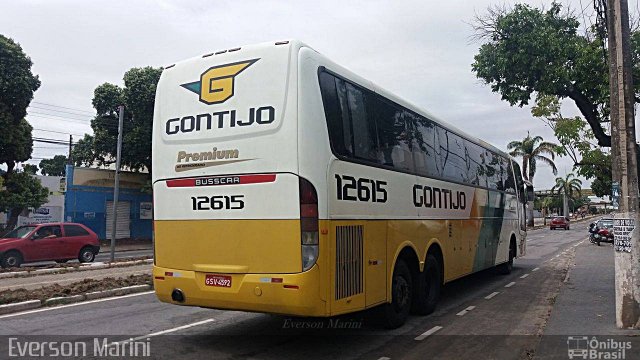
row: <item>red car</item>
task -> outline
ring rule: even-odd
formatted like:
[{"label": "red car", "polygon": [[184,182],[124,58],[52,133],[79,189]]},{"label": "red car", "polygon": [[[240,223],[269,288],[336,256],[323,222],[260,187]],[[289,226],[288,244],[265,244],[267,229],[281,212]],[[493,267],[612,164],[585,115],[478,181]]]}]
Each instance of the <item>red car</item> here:
[{"label": "red car", "polygon": [[2,268],[17,267],[26,262],[48,261],[52,260],[61,263],[77,258],[80,262],[92,262],[99,251],[100,247],[97,235],[84,225],[75,223],[48,223],[21,226],[15,229],[0,239],[0,264]]},{"label": "red car", "polygon": [[551,219],[550,226],[550,230],[553,230],[557,228],[562,228],[566,230],[570,229],[569,221],[567,218],[563,217],[555,217]]}]

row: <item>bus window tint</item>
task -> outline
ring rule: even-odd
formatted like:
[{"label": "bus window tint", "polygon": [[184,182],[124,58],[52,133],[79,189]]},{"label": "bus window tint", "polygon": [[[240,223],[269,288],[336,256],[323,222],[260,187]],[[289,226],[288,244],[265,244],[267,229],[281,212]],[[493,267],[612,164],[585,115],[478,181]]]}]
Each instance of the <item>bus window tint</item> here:
[{"label": "bus window tint", "polygon": [[353,154],[356,158],[369,161],[378,162],[376,138],[376,130],[375,125],[368,115],[365,95],[363,91],[355,87],[349,83],[346,83],[346,93],[348,101],[348,107],[352,125],[353,143]]},{"label": "bus window tint", "polygon": [[505,191],[509,192],[510,193],[515,193],[515,180],[513,174],[513,169],[511,165],[511,161],[510,160],[506,160],[507,166],[506,172],[507,171],[505,183]]},{"label": "bus window tint", "polygon": [[449,180],[457,182],[469,183],[466,166],[464,144],[464,140],[457,135],[443,128],[438,127],[438,132],[440,136],[441,142],[440,144],[446,144],[446,149],[442,147],[443,154],[441,157],[444,164],[444,177]]},{"label": "bus window tint", "polygon": [[518,179],[513,176],[511,160],[460,136],[446,128],[420,115],[415,114],[385,98],[326,72],[322,71],[319,76],[322,96],[332,148],[336,155],[358,161],[364,161],[373,165],[379,164],[402,171],[424,176],[501,191],[515,193]]},{"label": "bus window tint", "polygon": [[349,156],[353,153],[352,144],[350,121],[344,121],[343,114],[347,114],[341,111],[341,105],[336,88],[336,83],[340,80],[325,72],[321,72],[319,78],[325,113],[327,121],[331,146],[337,155],[345,156]]},{"label": "bus window tint", "polygon": [[435,171],[434,170],[436,166],[435,159],[435,152],[434,145],[436,132],[435,129],[435,124],[431,121],[423,117],[411,114],[408,114],[407,118],[411,119],[413,131],[413,144],[412,148],[415,165],[415,169],[418,175],[427,176],[435,176]]},{"label": "bus window tint", "polygon": [[483,172],[481,165],[481,157],[482,149],[477,145],[469,141],[466,141],[466,147],[465,158],[469,181],[473,185],[481,186],[486,187],[486,177]]},{"label": "bus window tint", "polygon": [[388,166],[391,166],[397,169],[407,171],[413,171],[413,162],[407,129],[403,115],[403,111],[399,108],[390,103],[384,101],[377,96],[374,106],[375,112],[375,119],[378,131],[378,140],[380,147],[378,156],[381,163]]}]

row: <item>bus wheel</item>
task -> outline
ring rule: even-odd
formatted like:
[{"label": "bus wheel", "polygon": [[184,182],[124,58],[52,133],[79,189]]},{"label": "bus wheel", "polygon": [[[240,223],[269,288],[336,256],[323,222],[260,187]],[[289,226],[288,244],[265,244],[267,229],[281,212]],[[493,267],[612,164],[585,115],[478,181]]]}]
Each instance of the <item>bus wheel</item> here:
[{"label": "bus wheel", "polygon": [[405,322],[411,309],[413,285],[411,273],[405,262],[401,259],[399,259],[396,264],[393,274],[391,294],[392,298],[390,303],[383,305],[383,318],[385,327],[392,329],[402,326]]},{"label": "bus wheel", "polygon": [[509,250],[509,258],[507,262],[502,264],[498,265],[498,270],[501,274],[506,275],[510,274],[513,268],[513,261],[515,257],[516,251],[515,243],[516,242],[512,241],[511,242]]},{"label": "bus wheel", "polygon": [[440,296],[442,283],[442,277],[440,264],[434,255],[429,254],[426,259],[423,272],[419,274],[415,290],[413,302],[412,312],[419,315],[427,315],[433,312],[435,309]]}]

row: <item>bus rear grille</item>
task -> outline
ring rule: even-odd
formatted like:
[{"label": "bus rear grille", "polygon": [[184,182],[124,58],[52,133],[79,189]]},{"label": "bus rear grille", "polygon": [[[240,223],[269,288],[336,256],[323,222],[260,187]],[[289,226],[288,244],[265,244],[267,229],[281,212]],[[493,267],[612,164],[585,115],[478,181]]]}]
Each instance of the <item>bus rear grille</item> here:
[{"label": "bus rear grille", "polygon": [[361,293],[363,292],[363,226],[336,226],[336,282],[335,295],[337,300]]}]

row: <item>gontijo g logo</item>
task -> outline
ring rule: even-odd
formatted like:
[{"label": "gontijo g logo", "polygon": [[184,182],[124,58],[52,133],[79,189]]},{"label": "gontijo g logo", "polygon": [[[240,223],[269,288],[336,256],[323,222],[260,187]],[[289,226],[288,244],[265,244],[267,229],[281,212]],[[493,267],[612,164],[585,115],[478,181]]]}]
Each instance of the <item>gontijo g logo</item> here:
[{"label": "gontijo g logo", "polygon": [[[249,105],[240,100],[241,109],[232,108],[222,109],[214,107],[215,111],[209,113],[189,114],[171,118],[166,121],[164,132],[168,135],[206,131],[227,128],[243,127],[257,125],[267,125],[273,123],[276,118],[276,110],[274,106],[268,105],[250,106],[246,107],[241,105]],[[202,73],[199,81],[182,84],[180,86],[192,92],[199,94],[199,101],[209,105],[224,103],[235,94],[234,88],[236,76],[260,59],[253,59],[211,67]],[[254,98],[249,97],[241,100],[248,100],[255,101]]]},{"label": "gontijo g logo", "polygon": [[209,105],[222,103],[230,98],[234,95],[234,81],[236,76],[260,59],[253,59],[244,61],[215,66],[210,68],[201,74],[200,81],[182,84],[181,86],[199,95],[199,100],[204,103]]}]

